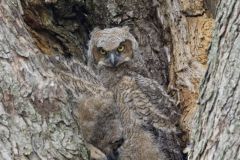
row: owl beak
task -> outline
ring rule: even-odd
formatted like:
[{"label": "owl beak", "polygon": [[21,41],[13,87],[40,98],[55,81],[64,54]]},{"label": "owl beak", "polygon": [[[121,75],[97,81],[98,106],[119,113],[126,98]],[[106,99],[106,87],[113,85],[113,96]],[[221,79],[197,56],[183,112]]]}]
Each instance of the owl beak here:
[{"label": "owl beak", "polygon": [[116,54],[115,52],[111,52],[113,53],[109,53],[109,58],[108,56],[109,61],[112,66],[112,67],[116,67],[118,63],[119,59],[119,58]]}]

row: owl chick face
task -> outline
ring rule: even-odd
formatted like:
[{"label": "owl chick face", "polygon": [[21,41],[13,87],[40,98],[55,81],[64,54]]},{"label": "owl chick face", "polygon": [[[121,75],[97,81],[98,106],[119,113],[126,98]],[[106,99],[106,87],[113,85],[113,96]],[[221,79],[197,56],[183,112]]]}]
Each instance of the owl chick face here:
[{"label": "owl chick face", "polygon": [[116,67],[126,62],[130,61],[133,57],[132,45],[130,40],[126,40],[122,42],[117,46],[112,49],[110,49],[102,47],[94,47],[93,52],[94,59],[98,66]]},{"label": "owl chick face", "polygon": [[95,29],[91,34],[91,39],[89,45],[89,49],[88,53],[91,64],[93,64],[98,67],[103,66],[108,67],[115,68],[119,66],[124,63],[131,61],[133,59],[136,48],[138,47],[135,39],[129,31],[129,27],[116,27],[114,28],[109,28],[101,30],[97,30]]}]

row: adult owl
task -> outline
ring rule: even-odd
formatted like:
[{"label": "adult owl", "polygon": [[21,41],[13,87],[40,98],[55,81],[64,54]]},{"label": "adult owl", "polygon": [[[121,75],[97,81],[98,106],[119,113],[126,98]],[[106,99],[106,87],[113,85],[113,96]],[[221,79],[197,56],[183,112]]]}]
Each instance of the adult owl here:
[{"label": "adult owl", "polygon": [[146,78],[148,74],[141,55],[139,54],[137,41],[129,31],[129,27],[116,27],[102,30],[96,29],[91,33],[91,38],[89,42],[88,59],[88,64],[95,72],[99,77],[104,86],[113,92],[118,111],[119,111],[124,134],[124,142],[120,149],[119,160],[177,160],[182,159],[181,149],[179,144],[178,133],[176,125],[178,124],[180,116],[178,109],[174,100],[171,99],[160,85],[152,79]]}]

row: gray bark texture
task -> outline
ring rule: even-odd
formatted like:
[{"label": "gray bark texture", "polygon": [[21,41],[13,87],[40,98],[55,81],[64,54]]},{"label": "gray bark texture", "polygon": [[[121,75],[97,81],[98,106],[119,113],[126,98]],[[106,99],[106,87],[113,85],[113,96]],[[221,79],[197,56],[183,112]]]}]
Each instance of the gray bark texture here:
[{"label": "gray bark texture", "polygon": [[73,106],[74,108],[84,95],[93,97],[97,94],[100,98],[105,91],[90,72],[84,66],[79,63],[75,63],[74,60],[68,62],[60,57],[50,57],[44,56],[33,43],[30,35],[25,28],[24,24],[17,5],[17,1],[0,1],[0,81],[0,97],[1,101],[0,106],[0,160],[10,160],[17,159],[21,160],[30,159],[34,160],[41,159],[63,159],[85,160],[89,159],[89,153],[85,146],[84,140],[81,135],[78,124],[74,119],[72,114]]},{"label": "gray bark texture", "polygon": [[[239,34],[239,20],[240,2],[236,0],[229,1],[217,0],[201,0],[197,1],[187,0],[124,0],[25,0],[0,0],[0,140],[0,159],[6,160],[17,159],[23,160],[28,159],[74,159],[86,160],[90,159],[83,135],[79,125],[73,116],[72,112],[86,96],[105,98],[109,98],[105,90],[97,80],[93,73],[85,67],[89,33],[96,27],[102,28],[129,25],[132,34],[136,37],[149,74],[148,78],[156,80],[166,88],[176,88],[180,94],[180,104],[183,110],[183,125],[191,134],[192,145],[189,154],[189,159],[224,159],[228,160],[239,159],[239,112],[239,62],[240,41]],[[216,19],[216,25],[209,55],[207,55],[208,47],[211,40],[212,18],[207,14],[208,10]],[[200,91],[199,104],[194,121],[192,116],[195,112],[199,80],[204,76]],[[204,77],[207,56],[209,56],[209,66]],[[45,55],[51,55],[60,54],[66,56],[53,57]],[[193,119],[193,130],[190,125]]]},{"label": "gray bark texture", "polygon": [[201,84],[200,91],[199,104],[197,112],[193,122],[193,130],[191,136],[192,145],[190,153],[190,159],[197,160],[240,160],[240,118],[239,120],[240,112],[240,85],[239,87],[240,79],[240,31],[240,1],[237,0],[227,1],[220,0],[219,3],[216,14],[216,24],[213,36],[213,40],[209,52],[209,66]]}]

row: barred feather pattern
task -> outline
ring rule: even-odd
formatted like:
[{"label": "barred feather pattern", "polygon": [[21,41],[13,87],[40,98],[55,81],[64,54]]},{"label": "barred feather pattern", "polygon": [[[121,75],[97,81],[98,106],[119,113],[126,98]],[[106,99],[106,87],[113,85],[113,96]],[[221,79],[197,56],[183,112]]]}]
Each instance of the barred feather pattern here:
[{"label": "barred feather pattern", "polygon": [[133,76],[135,77],[124,76],[120,82],[116,85],[114,89],[114,93],[121,119],[122,124],[124,128],[124,133],[126,141],[120,150],[120,159],[135,159],[142,160],[146,159],[146,156],[151,157],[152,160],[182,160],[182,155],[180,149],[177,135],[178,131],[175,125],[178,123],[180,116],[178,109],[174,100],[170,98],[160,85],[156,81],[146,78],[145,78],[140,75]]},{"label": "barred feather pattern", "polygon": [[[98,76],[100,80],[106,88],[113,92],[113,94],[117,109],[120,115],[120,119],[123,127],[124,137],[125,140],[119,151],[120,160],[181,160],[182,156],[178,136],[179,131],[177,127],[180,119],[180,113],[175,101],[170,97],[159,83],[152,79],[146,78],[149,77],[149,71],[146,69],[142,54],[140,54],[137,41],[129,31],[128,27],[116,27],[114,28],[109,28],[102,30],[96,30],[91,33],[91,38],[89,42],[88,59],[88,65]],[[94,53],[93,48],[98,48],[100,47],[108,51],[109,48],[116,47],[126,40],[130,40],[132,43],[132,50],[128,52],[133,53],[133,56],[129,57],[129,60],[117,66],[99,65],[98,60]]]}]

